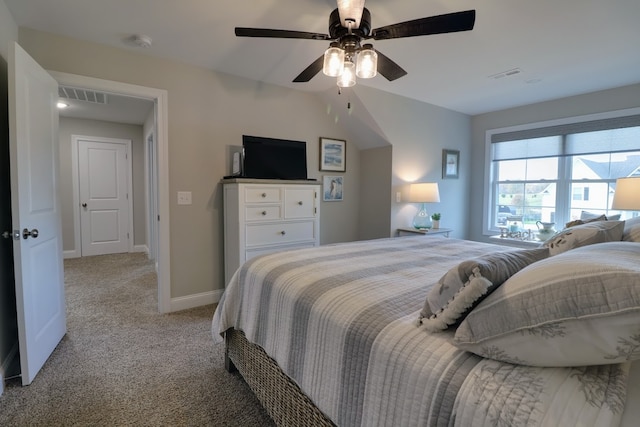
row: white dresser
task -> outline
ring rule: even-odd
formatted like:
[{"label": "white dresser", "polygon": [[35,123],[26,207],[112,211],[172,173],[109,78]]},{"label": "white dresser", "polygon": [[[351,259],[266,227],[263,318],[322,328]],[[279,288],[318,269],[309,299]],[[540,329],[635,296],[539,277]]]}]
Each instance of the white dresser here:
[{"label": "white dresser", "polygon": [[320,184],[310,181],[255,180],[243,178],[223,179],[224,228],[225,283],[228,283],[238,267],[246,261],[256,256],[282,250],[319,246]]}]

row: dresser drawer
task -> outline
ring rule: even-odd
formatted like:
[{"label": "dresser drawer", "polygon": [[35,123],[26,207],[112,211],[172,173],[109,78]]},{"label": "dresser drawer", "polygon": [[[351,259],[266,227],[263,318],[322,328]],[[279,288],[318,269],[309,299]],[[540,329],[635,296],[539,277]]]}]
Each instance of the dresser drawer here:
[{"label": "dresser drawer", "polygon": [[281,201],[281,189],[277,187],[260,187],[258,186],[254,187],[252,186],[245,189],[245,202],[253,204],[258,203],[276,203]]},{"label": "dresser drawer", "polygon": [[280,204],[275,206],[261,206],[247,207],[245,210],[245,217],[246,221],[260,221],[277,220],[281,218],[281,208]]},{"label": "dresser drawer", "polygon": [[255,246],[277,244],[299,242],[304,241],[315,240],[315,232],[314,221],[304,221],[300,222],[291,222],[272,224],[246,224],[246,242],[247,246]]},{"label": "dresser drawer", "polygon": [[292,244],[288,245],[274,246],[263,248],[258,248],[254,249],[246,250],[245,255],[245,262],[255,257],[260,255],[264,255],[276,252],[297,249],[311,248],[316,246],[313,241],[306,243]]},{"label": "dresser drawer", "polygon": [[309,218],[313,218],[316,212],[315,203],[316,192],[314,188],[310,187],[301,187],[299,188],[295,188],[285,189],[284,198],[284,215],[285,219]]}]

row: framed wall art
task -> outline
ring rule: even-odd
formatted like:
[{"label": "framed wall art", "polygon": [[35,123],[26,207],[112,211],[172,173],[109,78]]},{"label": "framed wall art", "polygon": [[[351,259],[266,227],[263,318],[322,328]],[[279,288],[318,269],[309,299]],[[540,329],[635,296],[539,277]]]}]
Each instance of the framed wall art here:
[{"label": "framed wall art", "polygon": [[442,156],[442,178],[445,179],[451,178],[452,179],[457,179],[459,176],[459,158],[460,154],[459,150],[453,150],[443,149]]},{"label": "framed wall art", "polygon": [[343,201],[343,176],[332,176],[325,175],[323,178],[323,201]]},{"label": "framed wall art", "polygon": [[346,168],[346,141],[328,138],[320,137],[320,142],[319,147],[320,151],[319,155],[320,163],[319,167],[320,171],[328,171],[345,172]]}]

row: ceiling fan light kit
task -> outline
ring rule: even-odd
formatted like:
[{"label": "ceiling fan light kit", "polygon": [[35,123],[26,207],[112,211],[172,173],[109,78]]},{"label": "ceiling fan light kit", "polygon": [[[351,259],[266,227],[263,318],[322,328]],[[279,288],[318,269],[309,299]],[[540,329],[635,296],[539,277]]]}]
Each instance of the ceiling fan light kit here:
[{"label": "ceiling fan light kit", "polygon": [[329,18],[329,34],[284,30],[236,27],[235,34],[240,37],[286,38],[331,41],[330,47],[324,53],[297,76],[292,82],[308,82],[321,71],[327,76],[338,77],[338,86],[347,87],[355,85],[356,75],[361,78],[372,78],[379,73],[389,81],[395,80],[407,74],[399,65],[379,51],[374,50],[372,44],[365,44],[361,46],[361,42],[368,39],[381,40],[466,31],[473,30],[476,15],[475,10],[469,10],[422,18],[386,26],[371,30],[371,15],[368,9],[364,7],[365,0],[337,0],[338,8],[332,11]]},{"label": "ceiling fan light kit", "polygon": [[326,50],[324,54],[323,69],[324,74],[330,77],[336,77],[340,76],[343,72],[344,68],[345,54],[344,50],[339,48],[336,43],[332,43],[332,45]]},{"label": "ceiling fan light kit", "polygon": [[338,75],[337,84],[340,87],[353,87],[356,83],[356,79],[355,64],[351,60],[347,60],[344,64],[344,69],[342,74],[339,77]]}]

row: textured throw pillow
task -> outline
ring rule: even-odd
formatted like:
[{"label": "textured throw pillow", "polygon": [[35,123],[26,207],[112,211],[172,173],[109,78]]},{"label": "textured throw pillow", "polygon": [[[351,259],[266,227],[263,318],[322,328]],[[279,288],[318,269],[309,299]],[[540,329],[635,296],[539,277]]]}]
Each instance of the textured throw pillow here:
[{"label": "textured throw pillow", "polygon": [[530,264],[549,256],[547,248],[538,248],[536,249],[492,253],[473,259],[464,261],[449,270],[429,291],[423,309],[420,313],[418,322],[431,331],[440,331],[460,322],[468,312],[472,310],[485,297],[515,273]]},{"label": "textured throw pillow", "polygon": [[579,248],[534,263],[514,275],[473,310],[458,327],[454,339],[454,345],[484,357],[519,364],[539,366],[576,366],[609,364],[640,359],[640,244],[629,242],[609,242]]},{"label": "textured throw pillow", "polygon": [[624,229],[622,237],[623,242],[624,241],[636,242],[640,243],[640,216],[638,217],[632,218],[625,221]]},{"label": "textured throw pillow", "polygon": [[608,242],[621,240],[624,227],[624,221],[595,221],[567,228],[557,233],[543,243],[543,247],[548,247],[551,255],[555,255],[576,248],[596,243]]}]

